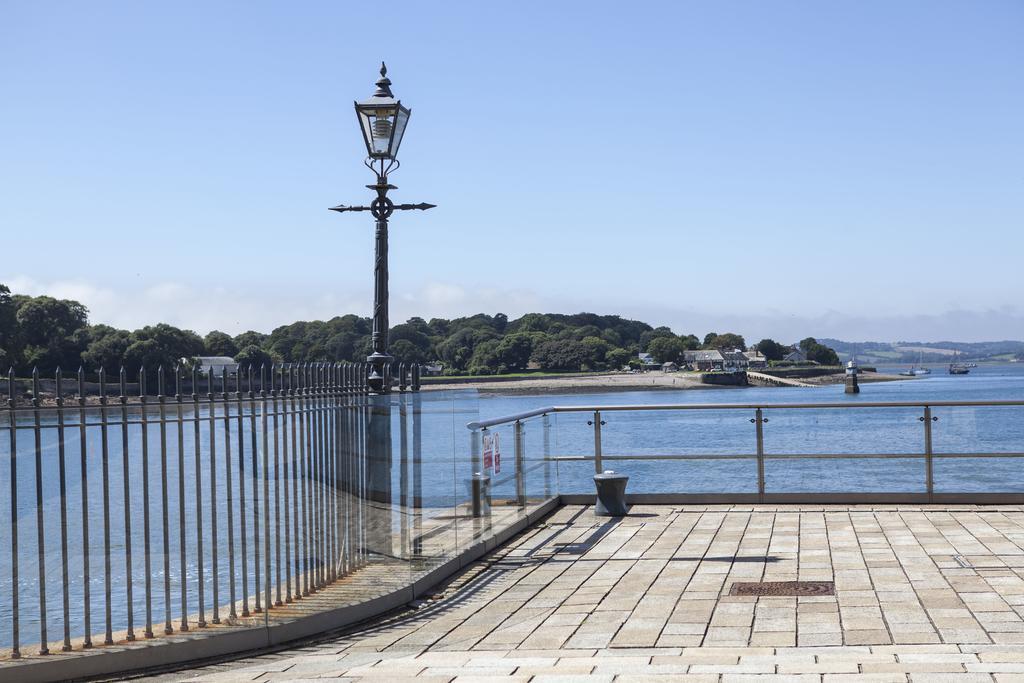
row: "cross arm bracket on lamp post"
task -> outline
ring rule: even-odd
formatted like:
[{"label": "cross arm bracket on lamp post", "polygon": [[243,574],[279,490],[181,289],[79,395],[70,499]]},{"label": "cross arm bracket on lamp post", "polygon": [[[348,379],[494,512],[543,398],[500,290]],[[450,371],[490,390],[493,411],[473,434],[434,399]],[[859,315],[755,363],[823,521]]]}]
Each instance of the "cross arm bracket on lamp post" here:
[{"label": "cross arm bracket on lamp post", "polygon": [[[417,204],[399,204],[391,206],[395,210],[428,210],[437,206],[426,202]],[[341,213],[346,212],[370,211],[373,208],[369,206],[355,206],[337,205],[339,206],[329,208],[329,210]]]},{"label": "cross arm bracket on lamp post", "polygon": [[388,305],[387,227],[389,218],[395,210],[426,210],[437,206],[429,203],[409,204],[394,204],[386,195],[386,191],[394,188],[382,177],[380,182],[372,187],[378,191],[378,196],[369,206],[361,205],[353,206],[339,205],[328,209],[340,213],[369,211],[377,221],[374,280],[375,284],[373,327],[371,338],[373,352],[366,360],[371,363],[372,369],[367,382],[374,393],[388,393],[389,389],[384,368],[392,359],[387,352],[388,316],[387,311]]},{"label": "cross arm bracket on lamp post", "polygon": [[374,217],[380,220],[386,220],[390,217],[394,210],[426,210],[437,206],[429,203],[409,204],[395,204],[388,198],[382,194],[368,206],[349,206],[341,205],[328,209],[337,212],[351,212],[370,211]]}]

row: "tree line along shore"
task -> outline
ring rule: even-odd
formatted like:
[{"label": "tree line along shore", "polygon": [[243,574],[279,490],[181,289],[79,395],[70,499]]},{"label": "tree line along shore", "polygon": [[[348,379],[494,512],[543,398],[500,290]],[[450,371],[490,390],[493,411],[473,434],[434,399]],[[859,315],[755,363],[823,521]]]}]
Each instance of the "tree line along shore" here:
[{"label": "tree line along shore", "polygon": [[[0,283],[0,369],[13,368],[20,377],[36,369],[44,376],[58,369],[116,372],[123,366],[132,374],[142,367],[170,369],[193,358],[208,356],[229,357],[241,364],[258,366],[278,362],[362,361],[370,352],[371,318],[348,314],[321,321],[302,321],[280,326],[267,333],[250,330],[233,336],[217,329],[203,335],[162,322],[130,331],[90,321],[86,306],[74,300],[19,294]],[[529,313],[511,320],[505,314],[480,314],[452,319],[414,317],[389,329],[390,353],[399,361],[428,365],[439,374],[451,376],[493,376],[535,372],[554,373],[607,372],[640,365],[639,354],[646,353],[658,363],[682,363],[685,352],[698,349],[757,350],[769,362],[780,362],[792,347],[767,338],[751,346],[737,333],[678,334],[669,329],[614,315]],[[808,336],[798,346],[811,364],[834,365],[839,362],[835,351]]]}]

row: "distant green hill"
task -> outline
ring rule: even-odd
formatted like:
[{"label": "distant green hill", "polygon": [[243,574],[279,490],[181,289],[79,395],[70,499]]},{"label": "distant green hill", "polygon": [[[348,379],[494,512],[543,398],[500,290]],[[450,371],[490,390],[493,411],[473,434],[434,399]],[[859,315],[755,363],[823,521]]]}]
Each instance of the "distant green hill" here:
[{"label": "distant green hill", "polygon": [[935,342],[900,341],[896,342],[850,342],[834,339],[819,339],[820,342],[835,349],[843,360],[856,356],[859,361],[875,363],[907,363],[920,361],[925,362],[948,362],[955,352],[959,352],[961,361],[1005,361],[1024,355],[1024,341],[960,342],[945,341]]}]

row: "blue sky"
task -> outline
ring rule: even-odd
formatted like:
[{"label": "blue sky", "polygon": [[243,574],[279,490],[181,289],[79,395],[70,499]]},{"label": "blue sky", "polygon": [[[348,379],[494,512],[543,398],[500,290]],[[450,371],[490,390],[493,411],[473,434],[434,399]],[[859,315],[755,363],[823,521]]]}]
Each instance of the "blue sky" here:
[{"label": "blue sky", "polygon": [[230,3],[5,2],[0,9],[0,279],[19,291],[77,297],[90,307],[93,321],[134,327],[163,320],[195,329],[266,330],[292,321],[371,311],[373,227],[367,214],[337,215],[326,207],[368,201],[362,144],[351,106],[371,93],[380,59],[387,60],[396,95],[414,109],[393,183],[395,201],[437,203],[438,209],[395,216],[391,227],[392,318],[539,311],[618,313],[698,334],[731,329],[753,338],[960,339],[1024,338],[1024,124],[1024,3],[1014,0],[904,2],[802,2]]}]

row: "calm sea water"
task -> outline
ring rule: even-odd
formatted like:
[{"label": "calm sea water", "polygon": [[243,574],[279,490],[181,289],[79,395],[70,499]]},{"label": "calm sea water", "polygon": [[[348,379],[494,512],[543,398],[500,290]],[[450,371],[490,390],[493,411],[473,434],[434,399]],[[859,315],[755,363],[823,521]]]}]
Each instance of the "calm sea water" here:
[{"label": "calm sea water", "polygon": [[[924,491],[924,430],[921,409],[849,409],[765,410],[764,439],[766,454],[830,454],[863,453],[906,454],[912,458],[872,460],[770,459],[765,467],[767,491]],[[486,419],[548,405],[774,403],[843,403],[910,401],[1024,400],[1024,363],[977,367],[967,376],[948,376],[945,366],[933,366],[933,374],[919,379],[862,384],[860,395],[847,396],[841,384],[810,388],[751,388],[525,396],[517,395],[492,395],[479,398],[479,414]],[[603,454],[755,454],[756,441],[753,411],[604,412]],[[1024,453],[1024,407],[933,408],[933,449],[934,453]],[[756,464],[749,460],[620,462],[606,465],[631,476],[629,490],[640,492],[756,492]],[[1024,491],[1024,470],[1020,458],[983,459],[937,459],[934,474],[936,491]],[[559,413],[553,421],[553,455],[593,455],[592,415]],[[561,492],[591,491],[592,463],[559,463],[557,481]],[[539,424],[527,423],[529,457],[542,447],[538,442]],[[511,428],[502,428],[504,443],[511,444]],[[883,368],[879,371],[895,373],[906,368]]]},{"label": "calm sea water", "polygon": [[[846,396],[841,385],[807,388],[762,388],[526,395],[478,394],[475,390],[441,391],[394,397],[392,498],[398,505],[403,495],[421,498],[424,515],[448,519],[469,496],[471,435],[465,424],[550,405],[778,403],[1024,399],[1024,363],[978,367],[966,376],[948,376],[944,366],[935,366],[933,375],[921,379],[863,384],[859,396]],[[924,491],[924,433],[920,409],[767,409],[764,440],[767,455],[880,453],[905,456],[885,459],[769,459],[766,464],[766,487],[769,492]],[[602,436],[604,455],[755,454],[756,444],[752,410],[703,410],[699,411],[605,412]],[[18,465],[19,587],[12,587],[9,447],[5,432],[0,439],[0,647],[10,644],[11,592],[19,590],[22,642],[38,640],[38,576],[36,538],[34,452],[30,431],[19,430]],[[593,433],[587,413],[552,415],[546,431],[540,418],[525,422],[526,492],[531,496],[593,491],[591,462],[546,462],[543,456],[584,456],[593,454]],[[750,458],[703,461],[607,461],[605,466],[630,475],[630,492],[756,492],[756,462]],[[934,408],[933,449],[935,453],[1024,453],[1024,407],[995,408]],[[45,570],[50,638],[61,635],[61,584],[59,494],[55,465],[58,453],[56,429],[42,432]],[[1024,491],[1021,457],[992,459],[941,458],[935,464],[936,491]],[[77,428],[66,435],[69,569],[73,635],[83,632],[81,477]],[[112,430],[110,448],[110,528],[114,561],[111,572],[114,629],[125,627],[127,570],[123,562],[125,497],[119,431]],[[103,629],[103,522],[98,429],[88,430],[92,632]],[[158,426],[149,426],[154,623],[161,625],[163,574]],[[140,454],[133,449],[129,457],[129,502],[134,558],[132,577],[136,628],[144,615]],[[197,582],[193,440],[185,435],[187,586]],[[173,456],[168,462],[172,591],[176,610],[181,578],[177,560],[178,516],[176,431],[169,434]],[[500,442],[501,470],[491,472],[496,500],[516,494],[512,426],[495,427]],[[215,498],[221,544],[226,537],[225,479],[220,476]],[[204,421],[199,462],[208,468],[208,432]],[[222,549],[220,559],[221,596],[226,596],[227,558]],[[208,534],[211,500],[208,489],[202,499],[204,523]],[[413,438],[414,413],[419,415],[421,449],[417,455]],[[216,434],[220,469],[223,465],[223,433]],[[211,569],[210,542],[204,549],[207,578]],[[141,427],[133,426],[137,445]],[[256,580],[250,562],[250,586]]]}]

